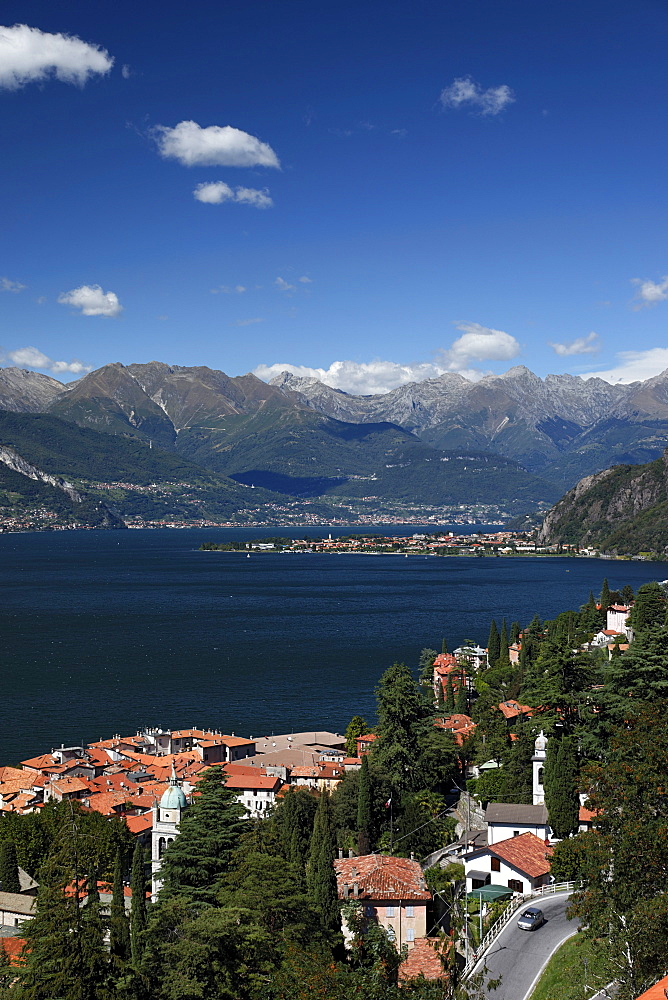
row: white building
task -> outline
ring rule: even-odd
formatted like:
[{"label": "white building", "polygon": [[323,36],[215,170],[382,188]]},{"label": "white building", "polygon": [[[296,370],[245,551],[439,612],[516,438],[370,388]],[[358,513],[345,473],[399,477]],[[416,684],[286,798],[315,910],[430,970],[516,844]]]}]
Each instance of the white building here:
[{"label": "white building", "polygon": [[606,629],[616,634],[624,634],[629,641],[633,641],[633,632],[631,628],[627,626],[628,617],[632,607],[628,605],[611,605],[607,608],[606,615]]},{"label": "white building", "polygon": [[526,894],[550,882],[550,859],[553,848],[543,840],[532,833],[528,832],[471,852],[463,859],[466,871],[467,892],[489,885],[506,887],[517,894]]},{"label": "white building", "polygon": [[552,831],[548,821],[548,813],[545,804],[532,805],[509,803],[488,803],[485,813],[485,819],[487,823],[488,841],[488,847],[507,839],[520,836],[525,833],[531,833],[543,841],[552,837]]}]

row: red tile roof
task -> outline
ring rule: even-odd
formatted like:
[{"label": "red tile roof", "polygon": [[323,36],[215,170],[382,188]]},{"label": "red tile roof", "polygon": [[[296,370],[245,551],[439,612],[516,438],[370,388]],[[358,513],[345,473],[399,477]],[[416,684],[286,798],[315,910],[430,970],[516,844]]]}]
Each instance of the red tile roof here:
[{"label": "red tile roof", "polygon": [[528,706],[519,704],[516,700],[508,700],[499,704],[498,707],[506,719],[513,719],[521,714],[531,717],[534,710]]},{"label": "red tile roof", "polygon": [[550,857],[554,849],[532,833],[528,832],[496,843],[487,849],[493,854],[504,860],[531,878],[536,878],[549,872],[550,868]]},{"label": "red tile roof", "polygon": [[428,901],[432,896],[426,886],[420,864],[412,860],[382,855],[365,855],[360,857],[334,860],[334,865],[336,873],[339,898],[345,898],[343,885],[348,885],[352,897],[354,882],[359,886],[359,898],[376,900],[389,899],[417,900]]},{"label": "red tile roof", "polygon": [[226,782],[226,787],[236,790],[277,790],[282,783],[280,778],[263,775],[257,773],[249,776],[243,776],[235,774],[228,775]]},{"label": "red tile roof", "polygon": [[130,832],[136,836],[151,829],[152,829],[153,817],[152,810],[142,815],[136,816],[129,816],[125,817],[125,822]]},{"label": "red tile roof", "polygon": [[639,996],[636,1000],[665,1000],[668,988],[668,976],[666,976],[649,989]]},{"label": "red tile roof", "polygon": [[0,948],[4,949],[5,954],[9,957],[11,965],[17,965],[21,964],[20,957],[22,951],[25,944],[25,939],[17,937],[2,937],[0,940]]},{"label": "red tile roof", "polygon": [[442,959],[451,946],[451,942],[446,942],[445,947],[439,938],[417,938],[412,949],[408,953],[407,957],[400,965],[398,975],[400,981],[415,979],[421,976],[429,980],[435,980],[443,978],[447,978]]}]

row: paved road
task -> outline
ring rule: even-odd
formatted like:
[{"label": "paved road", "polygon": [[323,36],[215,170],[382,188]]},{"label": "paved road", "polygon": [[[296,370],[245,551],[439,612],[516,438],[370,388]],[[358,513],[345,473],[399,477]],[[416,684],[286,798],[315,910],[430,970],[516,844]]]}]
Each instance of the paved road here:
[{"label": "paved road", "polygon": [[546,922],[542,927],[530,932],[520,930],[517,926],[517,918],[524,908],[520,908],[487,952],[485,958],[490,979],[502,977],[500,987],[488,993],[490,1000],[526,1000],[529,991],[535,984],[536,978],[555,950],[577,930],[578,920],[567,920],[565,913],[569,900],[568,893],[530,900],[526,905],[538,906],[545,914]]}]

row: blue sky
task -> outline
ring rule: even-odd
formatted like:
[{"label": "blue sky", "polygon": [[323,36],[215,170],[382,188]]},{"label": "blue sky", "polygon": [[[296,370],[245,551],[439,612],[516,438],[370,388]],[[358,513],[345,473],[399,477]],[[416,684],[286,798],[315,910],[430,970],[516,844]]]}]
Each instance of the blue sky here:
[{"label": "blue sky", "polygon": [[375,392],[451,369],[474,378],[523,363],[537,372],[603,373],[608,380],[646,378],[668,367],[668,282],[667,199],[668,7],[658,1],[537,3],[533,0],[414,0],[407,2],[264,0],[138,3],[126,1],[9,3],[0,12],[0,90],[2,217],[0,221],[0,363],[35,368],[67,381],[110,361],[208,365],[233,375],[254,370],[266,377],[286,365],[350,391]]}]

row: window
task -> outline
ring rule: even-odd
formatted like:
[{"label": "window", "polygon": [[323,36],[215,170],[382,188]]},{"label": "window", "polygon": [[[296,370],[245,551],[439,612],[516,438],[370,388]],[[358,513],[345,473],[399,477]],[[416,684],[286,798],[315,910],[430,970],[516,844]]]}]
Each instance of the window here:
[{"label": "window", "polygon": [[406,941],[409,942],[414,942],[415,938],[415,933],[414,928],[407,928],[406,935]]},{"label": "window", "polygon": [[508,887],[515,892],[522,893],[524,892],[523,882],[519,880],[510,879],[508,882]]},{"label": "window", "polygon": [[543,774],[544,768],[539,766],[537,774],[537,782],[539,786],[543,786]]},{"label": "window", "polygon": [[496,872],[500,872],[500,859],[496,857],[492,857],[490,860],[490,866],[492,871]]},{"label": "window", "polygon": [[394,917],[395,915],[395,907],[393,906],[386,906],[386,917]]},{"label": "window", "polygon": [[513,837],[516,837],[520,835],[520,831],[519,830],[515,830],[514,832],[513,830]]},{"label": "window", "polygon": [[415,916],[414,911],[414,906],[412,905],[407,905],[406,908],[406,916],[409,917],[413,917]]}]

